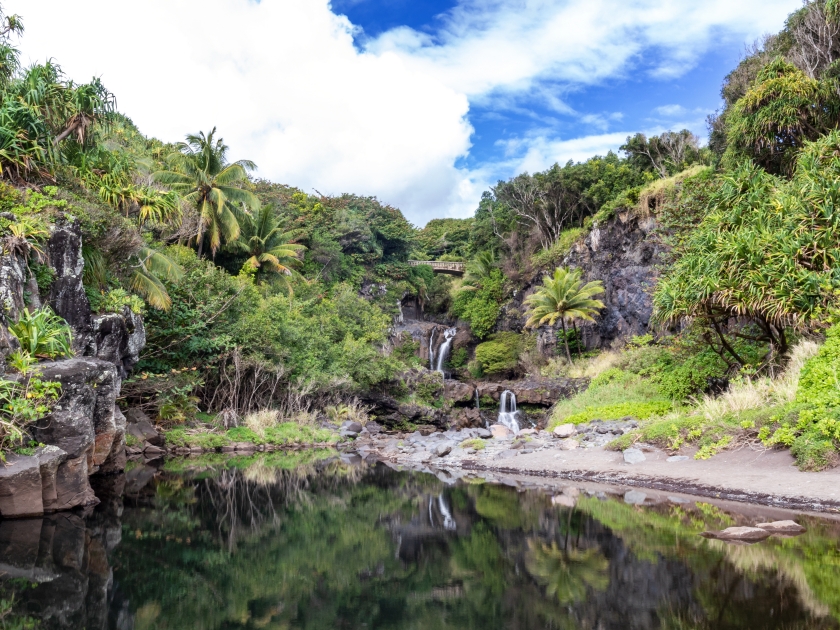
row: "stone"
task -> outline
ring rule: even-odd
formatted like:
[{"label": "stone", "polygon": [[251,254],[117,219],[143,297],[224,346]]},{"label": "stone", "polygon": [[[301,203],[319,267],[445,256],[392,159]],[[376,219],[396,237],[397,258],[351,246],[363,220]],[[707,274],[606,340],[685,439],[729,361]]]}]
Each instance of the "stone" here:
[{"label": "stone", "polygon": [[640,505],[644,503],[646,499],[646,494],[642,492],[634,490],[632,490],[625,493],[623,498],[625,503],[633,505]]},{"label": "stone", "polygon": [[67,459],[67,454],[59,448],[53,445],[47,445],[36,450],[34,456],[38,458],[39,463],[42,487],[42,500],[45,513],[54,511],[58,500],[57,479],[56,479],[59,466]]},{"label": "stone", "polygon": [[372,435],[377,435],[383,431],[383,428],[377,423],[373,421],[369,421],[365,426],[365,429]]},{"label": "stone", "polygon": [[553,431],[553,436],[560,438],[568,438],[576,434],[577,430],[574,424],[568,423],[569,424],[558,425]]},{"label": "stone", "polygon": [[477,438],[488,439],[494,436],[491,431],[485,428],[478,428],[473,430],[473,433]]},{"label": "stone", "polygon": [[256,445],[252,443],[246,442],[238,442],[233,444],[236,452],[256,452]]},{"label": "stone", "polygon": [[801,534],[807,531],[806,528],[791,520],[784,520],[782,521],[777,521],[757,524],[756,527],[769,532],[772,534],[795,535]]},{"label": "stone", "polygon": [[563,507],[574,508],[576,505],[576,498],[562,494],[553,496],[551,500],[552,505]]},{"label": "stone", "polygon": [[557,443],[557,447],[561,450],[568,451],[577,449],[580,445],[578,441],[572,438],[568,438],[561,440]]},{"label": "stone", "polygon": [[519,431],[518,434],[519,435],[523,436],[528,435],[534,435],[538,432],[535,429],[531,428],[527,428]]},{"label": "stone", "polygon": [[149,456],[160,456],[164,454],[165,450],[157,446],[151,444],[145,443],[143,449],[144,455]]},{"label": "stone", "polygon": [[646,458],[642,451],[636,448],[627,448],[623,453],[625,463],[630,464],[635,464],[640,463],[646,460]]},{"label": "stone", "polygon": [[475,388],[472,384],[466,383],[452,379],[445,381],[444,390],[444,399],[457,403],[471,402],[475,400]]},{"label": "stone", "polygon": [[513,432],[508,428],[502,425],[498,424],[494,424],[490,426],[490,432],[493,438],[498,439],[508,439],[513,437]]},{"label": "stone", "polygon": [[506,459],[515,457],[520,453],[516,450],[509,449],[498,452],[495,459]]},{"label": "stone", "polygon": [[452,446],[449,442],[445,442],[434,446],[431,450],[432,453],[439,457],[443,457],[449,454],[452,450]]},{"label": "stone", "polygon": [[159,434],[146,414],[139,409],[133,408],[125,412],[126,423],[126,433],[135,437],[141,442],[148,442],[156,446],[164,446],[164,437]]},{"label": "stone", "polygon": [[704,532],[700,535],[707,538],[711,538],[726,541],[752,543],[759,542],[769,537],[771,533],[761,528],[755,527],[730,527],[720,531],[712,531]]},{"label": "stone", "polygon": [[107,361],[115,365],[121,378],[125,378],[138,361],[140,353],[145,346],[146,336],[142,317],[125,306],[121,313],[111,313],[97,316],[92,319],[90,332],[84,354]]},{"label": "stone", "polygon": [[362,431],[363,427],[359,422],[353,421],[348,421],[343,422],[340,428],[343,431],[351,432],[357,434]]},{"label": "stone", "polygon": [[14,518],[40,516],[44,513],[42,484],[39,457],[8,454],[5,465],[0,464],[0,516],[7,518]]},{"label": "stone", "polygon": [[89,301],[85,292],[82,280],[84,264],[80,223],[76,220],[72,222],[57,223],[46,245],[50,263],[55,272],[55,277],[51,285],[48,301],[53,310],[60,316],[64,318],[74,331],[73,340],[74,344],[81,353],[85,350],[91,331],[92,316]]},{"label": "stone", "polygon": [[672,463],[685,461],[689,459],[691,459],[687,456],[671,456],[666,459],[667,462],[671,462]]},{"label": "stone", "polygon": [[347,430],[341,430],[339,434],[340,436],[341,437],[355,439],[359,434],[355,432]]}]

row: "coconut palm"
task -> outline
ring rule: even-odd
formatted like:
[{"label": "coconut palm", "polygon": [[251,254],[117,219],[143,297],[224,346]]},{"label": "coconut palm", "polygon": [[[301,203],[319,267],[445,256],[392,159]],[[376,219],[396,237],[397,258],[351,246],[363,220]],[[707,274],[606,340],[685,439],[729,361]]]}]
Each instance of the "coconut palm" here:
[{"label": "coconut palm", "polygon": [[177,282],[183,277],[183,271],[179,265],[163,253],[151,247],[143,246],[132,258],[134,271],[130,279],[130,288],[145,298],[149,305],[156,309],[167,310],[171,307],[171,299],[161,279]]},{"label": "coconut palm", "polygon": [[465,290],[478,290],[490,276],[492,271],[498,267],[498,262],[493,251],[488,250],[480,253],[471,261],[467,264],[462,288]]},{"label": "coconut palm", "polygon": [[525,303],[529,307],[526,327],[537,327],[545,324],[554,325],[559,318],[561,322],[567,359],[572,362],[568,341],[566,322],[578,320],[594,321],[594,315],[605,306],[602,301],[592,298],[605,292],[601,280],[583,284],[580,271],[558,267],[552,276],[545,276],[541,287],[525,299]]},{"label": "coconut palm", "polygon": [[280,221],[276,217],[273,206],[267,205],[257,210],[254,216],[245,217],[241,225],[241,232],[238,240],[230,244],[231,248],[246,253],[251,257],[244,263],[261,272],[272,272],[286,276],[292,276],[292,267],[300,263],[298,256],[300,251],[307,249],[303,245],[291,242],[294,237],[293,233],[283,231]]},{"label": "coconut palm", "polygon": [[180,195],[182,199],[196,208],[200,217],[197,239],[199,256],[202,251],[205,235],[209,235],[209,244],[214,257],[224,238],[229,242],[235,241],[240,235],[240,220],[251,210],[258,210],[260,203],[256,196],[240,186],[248,179],[248,173],[256,168],[255,164],[247,159],[231,163],[227,162],[228,147],[221,138],[215,139],[216,127],[207,134],[187,135],[186,142],[178,144],[178,151],[168,157],[169,169],[155,173],[154,178]]}]

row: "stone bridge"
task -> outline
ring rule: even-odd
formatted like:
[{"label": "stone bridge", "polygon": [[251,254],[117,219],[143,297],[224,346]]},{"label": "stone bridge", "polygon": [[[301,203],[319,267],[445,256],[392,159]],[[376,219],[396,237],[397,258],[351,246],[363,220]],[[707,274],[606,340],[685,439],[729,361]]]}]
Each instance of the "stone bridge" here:
[{"label": "stone bridge", "polygon": [[433,268],[435,273],[441,273],[453,275],[463,275],[465,270],[465,263],[458,262],[438,261],[409,261],[408,265],[412,266],[427,265]]}]

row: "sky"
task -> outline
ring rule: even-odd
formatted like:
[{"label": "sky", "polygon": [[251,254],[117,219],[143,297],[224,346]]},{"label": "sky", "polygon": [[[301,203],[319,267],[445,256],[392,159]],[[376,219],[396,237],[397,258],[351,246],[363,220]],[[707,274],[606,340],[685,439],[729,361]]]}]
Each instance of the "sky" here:
[{"label": "sky", "polygon": [[482,193],[499,180],[618,149],[628,135],[686,128],[705,138],[705,117],[720,106],[720,82],[742,57],[745,47],[763,34],[780,30],[787,15],[801,5],[801,0],[399,0],[51,0],[3,0],[4,11],[22,15],[27,30],[17,43],[27,63],[53,58],[78,83],[97,75],[116,96],[118,106],[146,134],[169,142],[216,126],[234,158],[255,160],[260,177],[329,195],[347,192],[373,196],[400,209],[418,227],[433,218],[472,216]]}]

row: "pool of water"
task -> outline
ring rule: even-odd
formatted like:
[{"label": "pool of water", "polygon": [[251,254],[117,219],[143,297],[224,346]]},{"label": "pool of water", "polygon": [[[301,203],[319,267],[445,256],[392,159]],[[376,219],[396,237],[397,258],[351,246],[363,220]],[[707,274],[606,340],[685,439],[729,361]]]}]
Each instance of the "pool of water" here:
[{"label": "pool of water", "polygon": [[698,536],[701,531],[759,522],[768,512],[700,500],[660,497],[639,490],[567,487],[529,488],[392,470],[380,464],[347,465],[329,451],[230,459],[172,460],[156,467],[138,465],[112,487],[110,497],[89,514],[61,514],[42,519],[0,521],[0,628],[164,629],[339,629],[348,628],[429,629],[681,629],[838,628],[840,616],[840,522],[811,516],[796,516],[808,532],[795,538],[774,537],[754,545],[732,545]]}]

